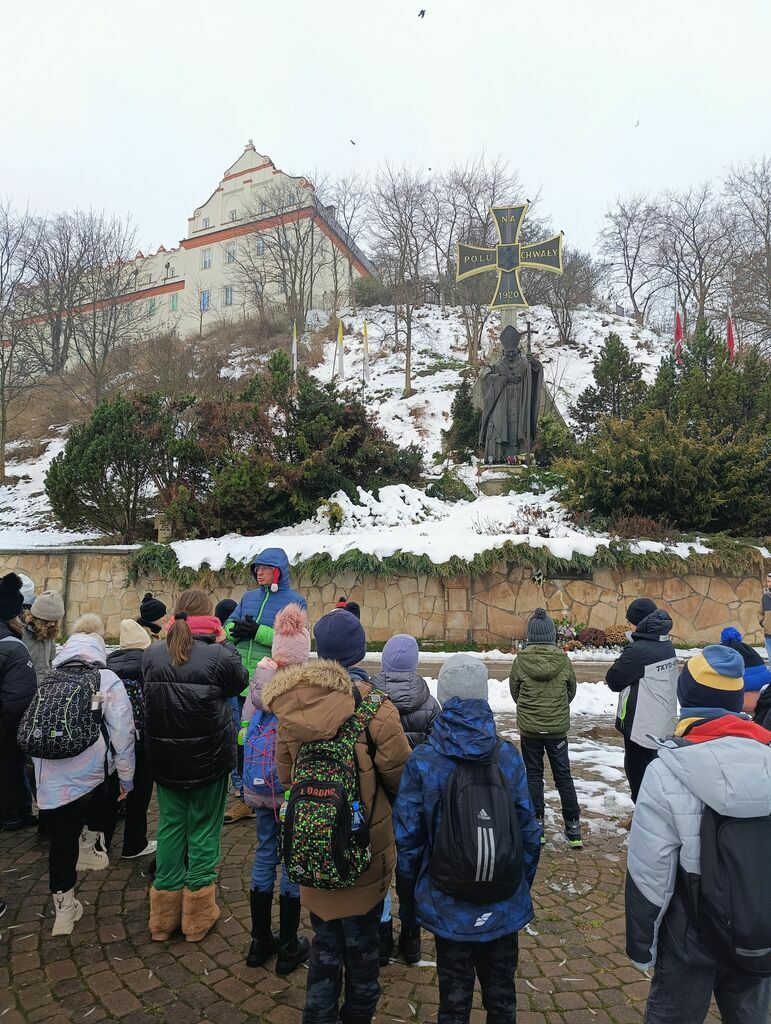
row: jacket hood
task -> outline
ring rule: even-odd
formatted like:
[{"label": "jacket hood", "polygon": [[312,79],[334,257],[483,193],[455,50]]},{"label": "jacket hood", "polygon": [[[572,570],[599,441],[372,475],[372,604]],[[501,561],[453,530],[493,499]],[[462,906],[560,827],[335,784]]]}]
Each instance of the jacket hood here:
[{"label": "jacket hood", "polygon": [[107,659],[107,652],[103,638],[95,633],[76,633],[71,635],[59,653],[53,660],[52,665],[55,669],[70,661],[77,660],[105,667]]},{"label": "jacket hood", "polygon": [[370,681],[372,686],[386,693],[402,715],[415,711],[421,708],[430,697],[430,692],[425,679],[414,672],[383,672],[372,677]]},{"label": "jacket hood", "polygon": [[565,653],[559,648],[553,645],[537,644],[527,646],[517,654],[517,660],[529,677],[538,680],[545,680],[554,677],[565,665]]},{"label": "jacket hood", "polygon": [[737,736],[724,736],[704,743],[676,745],[676,741],[669,741],[659,748],[658,755],[662,762],[688,790],[719,814],[745,818],[759,817],[771,814],[771,748],[756,740]]},{"label": "jacket hood", "polygon": [[662,609],[656,609],[640,621],[632,633],[632,639],[668,640],[673,623],[669,614]]},{"label": "jacket hood", "polygon": [[452,697],[444,704],[435,721],[427,743],[446,757],[468,760],[483,757],[491,751],[497,741],[496,728],[492,710],[486,701],[474,699],[462,700],[457,697]]},{"label": "jacket hood", "polygon": [[333,738],[340,727],[354,712],[353,683],[346,670],[337,662],[322,659],[314,663],[286,667],[278,670],[262,691],[262,703],[264,708],[273,712],[290,738],[301,743]]},{"label": "jacket hood", "polygon": [[289,579],[289,562],[285,551],[280,548],[267,548],[257,554],[252,562],[252,573],[254,576],[259,565],[269,566],[280,570],[280,577],[278,583],[279,590],[288,588],[290,584]]}]

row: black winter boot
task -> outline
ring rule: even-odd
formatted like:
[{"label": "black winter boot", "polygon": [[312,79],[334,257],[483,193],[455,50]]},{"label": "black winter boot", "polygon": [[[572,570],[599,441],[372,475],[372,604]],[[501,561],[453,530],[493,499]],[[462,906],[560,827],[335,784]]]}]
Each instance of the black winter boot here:
[{"label": "black winter boot", "polygon": [[409,929],[402,926],[399,942],[399,948],[402,955],[407,964],[414,965],[420,962],[422,958],[421,939],[421,932],[420,928]]},{"label": "black winter boot", "polygon": [[286,976],[308,960],[310,953],[310,944],[309,939],[297,936],[300,917],[300,899],[285,894],[280,896],[280,927],[279,946],[276,967],[276,975]]},{"label": "black winter boot", "polygon": [[252,938],[246,961],[247,967],[257,967],[261,966],[278,951],[278,937],[271,930],[271,916],[273,895],[272,891],[264,892],[252,889],[250,893],[250,903],[252,926],[251,932]]},{"label": "black winter boot", "polygon": [[380,966],[386,966],[389,964],[393,947],[393,921],[390,919],[385,922],[381,921],[379,927],[379,936],[378,940],[379,954],[379,962]]}]

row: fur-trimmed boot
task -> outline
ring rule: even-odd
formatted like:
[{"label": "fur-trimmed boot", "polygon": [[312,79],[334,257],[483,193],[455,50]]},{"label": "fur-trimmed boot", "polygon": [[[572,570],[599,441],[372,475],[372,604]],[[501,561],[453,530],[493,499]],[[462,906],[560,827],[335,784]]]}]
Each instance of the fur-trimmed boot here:
[{"label": "fur-trimmed boot", "polygon": [[149,926],[151,937],[154,941],[164,941],[169,939],[173,933],[179,929],[182,919],[182,913],[183,895],[182,890],[174,891],[158,890],[152,885],[150,889],[150,907]]},{"label": "fur-trimmed boot", "polygon": [[196,891],[191,891],[186,886],[183,890],[182,911],[182,929],[188,942],[197,942],[202,940],[220,917],[220,911],[215,899],[215,883],[213,882]]}]

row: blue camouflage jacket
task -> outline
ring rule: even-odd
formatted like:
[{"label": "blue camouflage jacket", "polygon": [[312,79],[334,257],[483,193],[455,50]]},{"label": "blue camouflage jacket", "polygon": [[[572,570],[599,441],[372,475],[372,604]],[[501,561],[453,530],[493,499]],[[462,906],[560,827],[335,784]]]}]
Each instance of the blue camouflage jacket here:
[{"label": "blue camouflage jacket", "polygon": [[497,740],[493,713],[486,701],[451,698],[437,717],[427,742],[415,748],[404,768],[393,814],[397,854],[397,889],[400,900],[400,918],[406,927],[422,926],[435,935],[457,941],[490,941],[520,930],[533,918],[530,888],[534,878],[540,853],[540,834],[529,795],[524,764],[516,747],[509,743],[502,743],[498,764],[508,784],[522,833],[524,848],[524,878],[516,895],[500,903],[480,905],[458,900],[433,887],[428,871],[430,851],[441,819],[441,797],[445,784],[457,761],[487,756]]}]

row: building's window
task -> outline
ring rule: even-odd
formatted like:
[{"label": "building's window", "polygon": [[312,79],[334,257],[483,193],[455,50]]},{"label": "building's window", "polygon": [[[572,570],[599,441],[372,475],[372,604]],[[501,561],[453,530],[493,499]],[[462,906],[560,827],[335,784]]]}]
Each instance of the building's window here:
[{"label": "building's window", "polygon": [[259,236],[256,236],[254,244],[255,254],[259,256],[262,256],[264,252],[264,242],[263,238]]},{"label": "building's window", "polygon": [[150,316],[155,315],[156,311],[156,301],[155,297],[150,298],[148,305],[148,312]]},{"label": "building's window", "polygon": [[268,205],[267,201],[263,200],[260,204],[260,213],[265,215],[268,211]]},{"label": "building's window", "polygon": [[230,211],[229,215],[229,219],[232,223],[232,221],[237,221],[238,219],[238,210],[234,209]]},{"label": "building's window", "polygon": [[133,319],[133,309],[131,303],[126,304],[126,321],[130,323]]},{"label": "building's window", "polygon": [[208,217],[204,217],[203,220],[202,224],[204,229],[209,228],[210,224],[210,218]]},{"label": "building's window", "polygon": [[207,269],[211,268],[212,262],[212,251],[211,247],[207,247],[202,250],[202,254],[201,265],[202,269]]},{"label": "building's window", "polygon": [[178,299],[179,297],[177,293],[171,295],[170,300],[170,308],[171,312],[178,312]]},{"label": "building's window", "polygon": [[233,303],[233,290],[232,286],[225,286],[223,290],[223,301],[225,306],[231,306]]},{"label": "building's window", "polygon": [[236,256],[236,242],[230,242],[226,244],[225,253],[225,263],[231,263],[235,262]]},{"label": "building's window", "polygon": [[175,266],[170,264],[168,270],[168,277],[172,278],[176,276],[176,273]]},{"label": "building's window", "polygon": [[200,308],[201,312],[206,312],[209,307],[209,294],[210,294],[208,290],[203,290],[200,294]]}]

